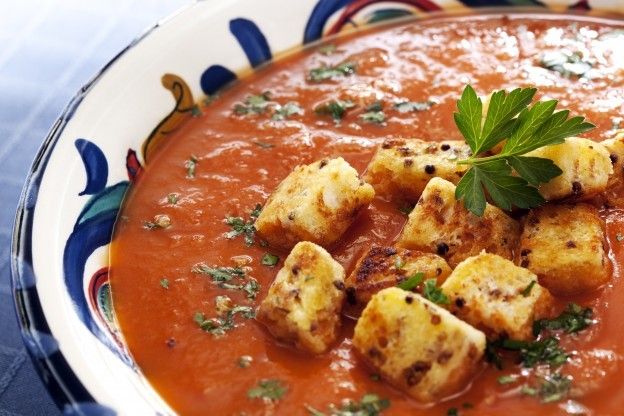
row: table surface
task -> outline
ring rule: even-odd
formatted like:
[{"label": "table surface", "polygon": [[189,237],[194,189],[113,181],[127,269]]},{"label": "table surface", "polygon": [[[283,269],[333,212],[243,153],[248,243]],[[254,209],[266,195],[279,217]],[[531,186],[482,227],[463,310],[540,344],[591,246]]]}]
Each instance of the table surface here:
[{"label": "table surface", "polygon": [[0,291],[0,416],[30,415],[55,415],[60,414],[34,369],[21,340],[14,310],[10,284],[10,253],[11,231],[19,195],[31,163],[48,130],[75,92],[118,52],[147,27],[191,1],[189,0],[28,0],[8,1],[4,0],[0,17]]}]

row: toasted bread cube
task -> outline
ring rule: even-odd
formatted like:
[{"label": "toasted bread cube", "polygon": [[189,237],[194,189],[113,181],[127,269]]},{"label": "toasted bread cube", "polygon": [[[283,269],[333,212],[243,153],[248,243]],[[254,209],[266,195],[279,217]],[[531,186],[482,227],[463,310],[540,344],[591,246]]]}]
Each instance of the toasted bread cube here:
[{"label": "toasted bread cube", "polygon": [[563,172],[560,176],[554,178],[548,182],[539,186],[539,192],[547,200],[571,199],[578,200],[586,200],[602,192],[606,189],[609,177],[613,173],[613,169],[608,150],[602,144],[586,139],[576,137],[566,138],[564,143],[540,148],[527,154],[529,156],[551,159]]},{"label": "toasted bread cube", "polygon": [[256,221],[255,226],[260,236],[273,246],[290,250],[298,241],[310,241],[326,247],[336,241],[350,225],[360,210],[374,198],[374,188],[359,179],[357,171],[343,159],[339,157],[334,159],[324,159],[308,165],[298,166],[279,185],[268,200]]},{"label": "toasted bread cube", "polygon": [[483,250],[513,260],[513,250],[517,243],[520,232],[519,224],[498,208],[488,204],[482,217],[478,217],[467,210],[461,201],[457,201],[455,197],[455,185],[440,178],[433,178],[428,184],[413,211],[411,212],[398,242],[401,247],[435,253],[445,258],[450,266],[454,267],[466,258],[479,254]]},{"label": "toasted bread cube", "polygon": [[422,402],[438,401],[463,389],[478,368],[486,346],[485,334],[457,318],[444,309],[418,295],[396,288],[386,288],[373,296],[356,324],[353,340],[353,345],[366,361],[386,380],[412,397]]},{"label": "toasted bread cube", "polygon": [[257,319],[267,327],[270,333],[281,341],[295,345],[299,349],[316,354],[326,351],[335,340],[340,326],[340,315],[344,297],[344,284],[345,272],[342,266],[332,258],[330,254],[321,247],[309,242],[300,242],[293,249],[285,261],[284,266],[278,273],[265,298],[260,305],[257,312]]},{"label": "toasted bread cube", "polygon": [[620,130],[613,138],[602,141],[602,145],[608,150],[613,169],[613,173],[609,178],[607,187],[610,188],[620,185],[624,182],[624,130]]},{"label": "toasted bread cube", "polygon": [[468,168],[468,165],[457,165],[455,161],[467,158],[470,154],[470,149],[466,143],[462,141],[429,142],[417,139],[387,139],[379,148],[369,164],[364,179],[374,187],[377,194],[389,199],[411,202],[417,201],[430,179],[434,177],[440,177],[456,184]]},{"label": "toasted bread cube", "polygon": [[537,276],[528,270],[517,266],[511,261],[493,254],[483,253],[465,260],[458,265],[440,288],[450,299],[450,309],[454,315],[485,332],[489,338],[509,337],[513,339],[528,340],[532,338],[532,327],[533,321],[547,315],[552,304],[552,297],[548,291],[539,285]]},{"label": "toasted bread cube", "polygon": [[524,229],[520,239],[518,264],[522,267],[526,267],[538,276],[540,284],[556,295],[570,295],[586,293],[599,287],[609,280],[611,267],[605,248],[605,238],[603,224],[595,207],[587,204],[567,205],[549,205],[531,211],[525,220]]},{"label": "toasted bread cube", "polygon": [[437,280],[438,285],[442,284],[447,277],[452,271],[444,259],[434,254],[400,248],[373,245],[359,260],[354,270],[346,280],[347,302],[353,306],[364,307],[372,295],[385,288],[395,286],[418,273],[424,273],[424,280],[433,279]]}]

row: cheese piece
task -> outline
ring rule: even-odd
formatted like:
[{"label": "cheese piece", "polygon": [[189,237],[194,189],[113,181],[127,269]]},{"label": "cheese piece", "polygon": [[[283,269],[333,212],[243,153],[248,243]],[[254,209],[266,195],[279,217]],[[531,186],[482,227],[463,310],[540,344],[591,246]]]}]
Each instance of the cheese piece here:
[{"label": "cheese piece", "polygon": [[433,178],[427,185],[421,197],[410,215],[397,244],[402,247],[434,253],[444,257],[450,266],[454,267],[464,259],[479,254],[482,250],[499,255],[508,259],[513,259],[513,250],[517,243],[520,232],[519,224],[498,208],[488,204],[482,217],[478,217],[467,210],[461,201],[457,201],[455,197],[455,185],[445,180],[438,178]]},{"label": "cheese piece", "polygon": [[552,304],[552,297],[548,291],[539,285],[537,276],[528,270],[517,266],[511,261],[492,254],[482,253],[477,256],[468,258],[459,264],[440,288],[450,299],[450,310],[461,319],[482,330],[492,339],[505,338],[528,340],[532,339],[532,322],[547,315]]},{"label": "cheese piece", "polygon": [[343,267],[332,258],[330,254],[321,247],[309,242],[300,242],[293,249],[285,261],[284,266],[278,273],[265,298],[260,305],[257,312],[257,319],[265,324],[270,333],[280,340],[294,345],[299,349],[316,354],[326,351],[335,340],[340,326],[340,314],[344,298],[344,281],[345,273]]},{"label": "cheese piece", "polygon": [[374,295],[364,310],[355,327],[353,345],[367,363],[375,369],[385,380],[414,398],[422,402],[432,402],[440,400],[459,391],[464,388],[477,371],[486,346],[486,338],[483,333],[457,318],[444,309],[416,294],[397,288],[387,288]]},{"label": "cheese piece", "polygon": [[605,238],[603,224],[596,209],[589,204],[561,205],[548,204],[530,212],[525,221],[519,247],[517,263],[522,267],[528,268],[539,277],[539,282],[552,293],[558,295],[566,295],[583,294],[598,288],[609,280],[611,273],[611,266],[605,250]]},{"label": "cheese piece", "polygon": [[334,159],[324,159],[308,165],[298,166],[279,185],[269,198],[255,223],[257,233],[272,246],[290,250],[298,241],[309,241],[327,247],[337,240],[346,230],[353,221],[361,209],[368,205],[375,195],[372,186],[361,181],[356,170],[343,159],[339,157]]}]

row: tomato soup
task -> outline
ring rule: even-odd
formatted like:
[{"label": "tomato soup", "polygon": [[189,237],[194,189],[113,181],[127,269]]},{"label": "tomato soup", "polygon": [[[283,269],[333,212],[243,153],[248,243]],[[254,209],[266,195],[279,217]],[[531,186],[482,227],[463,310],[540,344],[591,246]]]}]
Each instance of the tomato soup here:
[{"label": "tomato soup", "polygon": [[[217,316],[219,296],[228,296],[236,304],[255,308],[263,298],[288,253],[262,245],[257,236],[251,245],[245,243],[245,224],[251,224],[253,211],[297,165],[340,155],[362,174],[380,142],[388,138],[419,138],[430,141],[463,140],[452,119],[458,97],[467,83],[483,96],[495,90],[532,86],[538,88],[537,99],[557,98],[560,107],[584,116],[597,127],[583,136],[599,141],[613,136],[624,113],[624,24],[556,15],[487,15],[418,21],[337,38],[330,44],[309,48],[272,63],[224,90],[168,137],[151,157],[149,165],[128,194],[116,226],[111,255],[111,283],[115,312],[130,352],[149,381],[176,412],[191,415],[306,415],[313,409],[329,414],[328,407],[371,394],[390,401],[383,414],[396,415],[545,415],[570,414],[616,415],[624,413],[624,340],[624,285],[620,271],[624,262],[624,217],[617,203],[600,204],[614,276],[601,290],[571,299],[558,299],[561,310],[569,300],[592,308],[594,324],[577,334],[561,335],[561,345],[571,356],[561,369],[573,379],[568,397],[547,404],[522,392],[518,384],[500,383],[500,376],[525,376],[536,369],[524,369],[511,358],[505,360],[502,371],[487,363],[459,395],[433,405],[423,405],[385,383],[356,355],[351,342],[355,320],[345,315],[339,339],[330,351],[318,356],[307,355],[275,340],[260,323],[237,314],[233,327],[221,335],[210,334],[199,327],[195,315]],[[342,238],[328,250],[349,274],[363,251],[373,244],[393,245],[407,219],[403,205],[377,198],[358,217]],[[193,271],[199,264],[222,267],[242,266],[259,285],[257,296],[215,284],[209,276]],[[286,390],[277,401],[252,398],[249,393],[261,380],[278,380]],[[317,109],[332,98],[352,102],[339,121]],[[310,81],[310,70],[338,66],[348,61],[356,68],[337,68],[345,73],[319,82]],[[293,105],[281,113],[259,109],[267,102]],[[384,120],[365,114],[374,103],[383,102]],[[236,232],[227,217],[242,217],[242,229]],[[262,261],[267,252],[279,257],[275,265]],[[621,190],[609,190],[608,200],[618,202]],[[157,225],[165,217],[167,228]]]}]

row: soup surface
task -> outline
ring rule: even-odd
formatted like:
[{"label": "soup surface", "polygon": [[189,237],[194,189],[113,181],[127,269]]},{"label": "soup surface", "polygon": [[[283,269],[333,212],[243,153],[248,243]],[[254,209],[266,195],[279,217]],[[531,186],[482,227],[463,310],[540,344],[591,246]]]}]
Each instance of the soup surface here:
[{"label": "soup surface", "polygon": [[[624,363],[624,283],[622,279],[624,218],[619,208],[602,208],[614,273],[610,283],[598,292],[572,299],[560,299],[560,309],[570,300],[594,309],[595,324],[577,335],[563,336],[561,344],[572,356],[561,370],[574,378],[569,399],[545,404],[521,391],[518,384],[501,384],[496,380],[501,376],[531,372],[508,359],[502,371],[487,364],[460,396],[426,408],[379,380],[354,353],[350,340],[355,322],[345,316],[342,332],[333,350],[314,358],[275,341],[257,321],[236,315],[236,326],[219,337],[202,330],[193,319],[197,312],[216,317],[215,297],[226,294],[236,304],[254,307],[262,300],[287,254],[256,242],[248,247],[242,235],[234,238],[225,217],[247,218],[257,204],[263,204],[278,184],[299,164],[307,164],[324,157],[342,156],[362,174],[379,143],[387,137],[413,137],[434,141],[462,139],[451,117],[462,89],[469,83],[482,95],[497,89],[537,86],[539,98],[556,98],[560,107],[584,116],[598,127],[585,136],[598,141],[612,136],[624,112],[624,25],[566,17],[529,15],[505,16],[493,15],[417,22],[335,39],[332,47],[310,48],[266,67],[228,89],[167,138],[129,194],[115,230],[112,252],[111,282],[115,310],[128,347],[142,371],[168,403],[181,414],[216,415],[261,414],[308,415],[307,406],[326,412],[331,403],[338,405],[345,399],[359,400],[369,392],[391,401],[385,415],[445,415],[453,407],[462,415],[548,415],[583,410],[594,415],[616,415],[624,413],[624,380],[620,373]],[[350,274],[359,255],[373,243],[393,244],[407,218],[399,205],[376,198],[330,251]],[[218,287],[209,276],[191,271],[200,264],[227,267],[243,264],[261,286],[256,298],[250,300],[245,291]],[[269,100],[283,105],[295,101],[300,109],[276,121],[270,111],[243,110],[254,103],[248,98],[266,92]],[[356,63],[356,73],[320,82],[308,81],[309,70],[345,62]],[[288,390],[278,401],[248,398],[248,391],[264,379],[279,380]],[[330,99],[349,100],[356,104],[338,123],[330,115],[317,114],[313,108]],[[548,63],[545,53],[569,53],[590,64],[567,72]],[[380,123],[360,116],[376,101],[384,103],[385,121]],[[159,215],[168,215],[171,225],[164,229],[145,225]],[[275,267],[261,264],[266,252],[280,256]],[[400,108],[393,104],[407,101],[422,103],[412,108]]]}]

